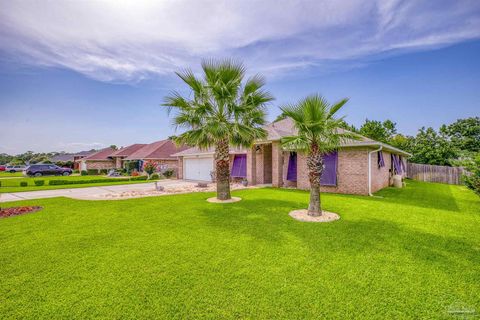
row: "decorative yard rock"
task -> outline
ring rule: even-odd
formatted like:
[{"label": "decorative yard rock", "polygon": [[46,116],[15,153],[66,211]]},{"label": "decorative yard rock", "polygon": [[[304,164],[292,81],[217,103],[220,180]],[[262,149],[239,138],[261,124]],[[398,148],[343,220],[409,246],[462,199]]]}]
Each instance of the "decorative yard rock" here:
[{"label": "decorative yard rock", "polygon": [[232,203],[236,202],[241,201],[241,198],[237,197],[231,197],[231,199],[225,200],[221,200],[216,197],[211,197],[213,198],[208,198],[207,201],[211,203]]},{"label": "decorative yard rock", "polygon": [[160,185],[159,185],[158,181],[156,182],[155,183],[155,187],[156,191],[163,191],[165,190],[164,186]]},{"label": "decorative yard rock", "polygon": [[[113,193],[103,194],[98,197],[100,198],[113,200],[120,199],[133,198],[155,196],[159,196],[173,194],[177,194],[197,192],[212,192],[216,190],[216,186],[213,182],[212,184],[207,184],[207,187],[200,187],[194,184],[183,186],[159,186],[163,188],[162,190],[158,190],[155,188],[151,190],[127,191],[119,193]],[[231,184],[231,190],[245,189],[246,187],[239,183]]]},{"label": "decorative yard rock", "polygon": [[199,182],[196,186],[196,187],[203,188],[207,188],[208,186],[208,184],[207,183]]},{"label": "decorative yard rock", "polygon": [[330,222],[341,219],[340,218],[338,214],[326,211],[323,210],[321,216],[312,216],[308,215],[308,210],[304,209],[300,209],[302,210],[295,210],[290,212],[289,215],[293,218],[300,221],[307,222]]}]

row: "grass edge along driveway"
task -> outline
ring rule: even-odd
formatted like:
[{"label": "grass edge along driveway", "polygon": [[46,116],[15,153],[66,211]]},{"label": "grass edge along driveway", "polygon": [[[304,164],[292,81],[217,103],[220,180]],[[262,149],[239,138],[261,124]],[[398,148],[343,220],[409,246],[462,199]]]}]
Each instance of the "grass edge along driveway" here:
[{"label": "grass edge along driveway", "polygon": [[212,204],[205,201],[213,193],[200,193],[116,201],[84,201],[61,198],[11,203],[6,205],[32,204],[44,206],[44,211],[0,220],[0,298],[0,313],[3,318],[157,318],[298,319],[339,318],[388,319],[451,318],[450,312],[459,308],[480,311],[480,199],[464,187],[408,181],[405,189],[386,189],[378,193],[382,198],[329,194],[322,194],[324,209],[341,214],[340,221],[326,224],[303,223],[289,218],[288,211],[307,206],[309,194],[303,191],[267,188],[235,191],[244,200],[233,204]]},{"label": "grass edge along driveway", "polygon": [[[72,188],[80,188],[100,186],[120,185],[150,182],[156,181],[154,180],[128,180],[129,177],[125,177],[113,178],[105,176],[45,176],[43,177],[35,178],[31,177],[15,178],[8,178],[0,179],[1,186],[0,187],[0,193],[24,192],[29,191],[33,191],[50,190]],[[48,184],[50,180],[71,180],[75,181],[80,180],[86,181],[91,180],[102,180],[105,179],[105,182],[86,183],[76,184],[52,185]],[[44,185],[40,186],[36,186],[34,182],[38,180],[44,180]],[[26,182],[29,184],[24,187],[20,186],[20,182]],[[113,179],[118,179],[118,181],[108,181]]]}]

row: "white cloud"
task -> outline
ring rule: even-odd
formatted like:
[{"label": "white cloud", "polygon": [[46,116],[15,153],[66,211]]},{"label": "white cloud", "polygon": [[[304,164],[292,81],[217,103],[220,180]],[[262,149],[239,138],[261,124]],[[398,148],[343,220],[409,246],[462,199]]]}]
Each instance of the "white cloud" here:
[{"label": "white cloud", "polygon": [[200,58],[232,56],[243,59],[251,69],[270,74],[284,73],[294,69],[333,64],[399,49],[416,50],[446,45],[480,37],[480,2],[472,0],[418,1],[384,0],[372,1],[355,0],[345,1],[328,0],[320,1],[218,1],[214,0],[168,1],[111,1],[42,2],[38,1],[5,1],[0,4],[0,50],[26,63],[43,66],[57,66],[71,69],[96,79],[107,81],[136,81],[156,75],[164,75],[187,66],[197,66]]}]

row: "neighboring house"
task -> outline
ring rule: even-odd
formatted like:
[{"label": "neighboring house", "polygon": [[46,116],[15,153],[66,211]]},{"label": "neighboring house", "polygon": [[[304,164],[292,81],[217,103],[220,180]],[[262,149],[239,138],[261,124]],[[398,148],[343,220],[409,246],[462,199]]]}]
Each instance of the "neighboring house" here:
[{"label": "neighboring house", "polygon": [[78,170],[80,162],[76,160],[79,160],[88,156],[96,152],[97,151],[80,151],[82,152],[74,153],[68,153],[58,154],[54,156],[50,159],[51,162],[60,165],[67,165],[72,164],[74,170]]},{"label": "neighboring house", "polygon": [[115,161],[109,156],[117,150],[109,147],[98,151],[88,156],[78,160],[75,162],[79,163],[79,169],[83,171],[84,170],[95,169],[99,170],[106,169],[111,169],[115,168]]},{"label": "neighboring house", "polygon": [[150,160],[156,162],[160,170],[172,169],[176,172],[178,171],[177,169],[178,161],[176,157],[171,155],[184,150],[189,147],[177,147],[170,139],[166,139],[149,144],[145,145],[129,155],[122,160],[125,161],[133,161],[137,162],[137,169],[141,171],[143,167],[144,162]]},{"label": "neighboring house", "polygon": [[[410,154],[388,145],[362,136],[359,140],[346,141],[337,151],[324,156],[324,172],[321,179],[322,183],[321,192],[330,192],[367,195],[390,185],[393,174],[405,175],[406,159]],[[266,139],[255,143],[253,147],[247,150],[231,149],[231,177],[239,179],[247,179],[250,185],[261,184],[271,184],[275,187],[293,187],[301,189],[309,189],[308,171],[306,163],[306,156],[293,150],[286,150],[281,147],[281,139],[286,136],[297,135],[292,120],[288,118],[271,124],[264,127],[268,134]],[[203,150],[196,148],[191,148],[172,155],[178,157],[179,178],[195,180],[210,180],[210,173],[214,170],[213,149]]]},{"label": "neighboring house", "polygon": [[160,170],[172,169],[177,173],[177,166],[178,162],[176,157],[170,155],[172,154],[187,149],[187,147],[176,147],[174,143],[171,140],[167,139],[147,144],[135,144],[116,150],[110,148],[106,148],[77,161],[80,166],[80,170],[97,169],[99,170],[104,169],[125,168],[127,163],[134,162],[137,170],[142,172],[144,161],[151,160],[158,164]]},{"label": "neighboring house", "polygon": [[114,160],[115,168],[123,168],[125,163],[125,158],[129,157],[140,149],[148,145],[146,144],[134,144],[120,149],[110,154],[110,157]]}]

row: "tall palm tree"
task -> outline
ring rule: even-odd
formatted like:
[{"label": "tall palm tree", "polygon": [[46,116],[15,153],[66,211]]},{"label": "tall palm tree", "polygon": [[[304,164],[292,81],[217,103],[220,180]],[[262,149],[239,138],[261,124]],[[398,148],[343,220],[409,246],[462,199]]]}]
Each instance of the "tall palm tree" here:
[{"label": "tall palm tree", "polygon": [[326,99],[319,95],[311,95],[298,102],[298,103],[281,107],[284,116],[289,117],[293,120],[294,125],[298,132],[297,136],[290,136],[282,138],[282,146],[287,149],[294,150],[307,154],[307,166],[309,171],[310,193],[310,200],[308,210],[308,214],[312,216],[320,216],[322,213],[320,197],[320,179],[324,170],[323,161],[323,155],[336,150],[345,139],[356,139],[356,135],[350,132],[340,129],[344,117],[337,118],[336,113],[344,106],[348,99],[344,99],[334,104],[329,104]]},{"label": "tall palm tree", "polygon": [[229,147],[250,147],[255,139],[265,138],[266,134],[262,127],[265,123],[265,105],[274,99],[268,92],[262,89],[265,83],[263,77],[257,75],[248,79],[242,84],[245,73],[245,68],[242,63],[231,60],[204,60],[202,63],[203,77],[198,79],[190,69],[176,73],[189,87],[192,94],[185,98],[175,91],[165,98],[163,105],[169,107],[169,112],[175,111],[173,123],[177,128],[186,129],[187,131],[173,138],[176,143],[197,146],[203,149],[213,147],[215,151],[215,172],[217,187],[217,198],[221,200],[231,199],[230,185]]}]

